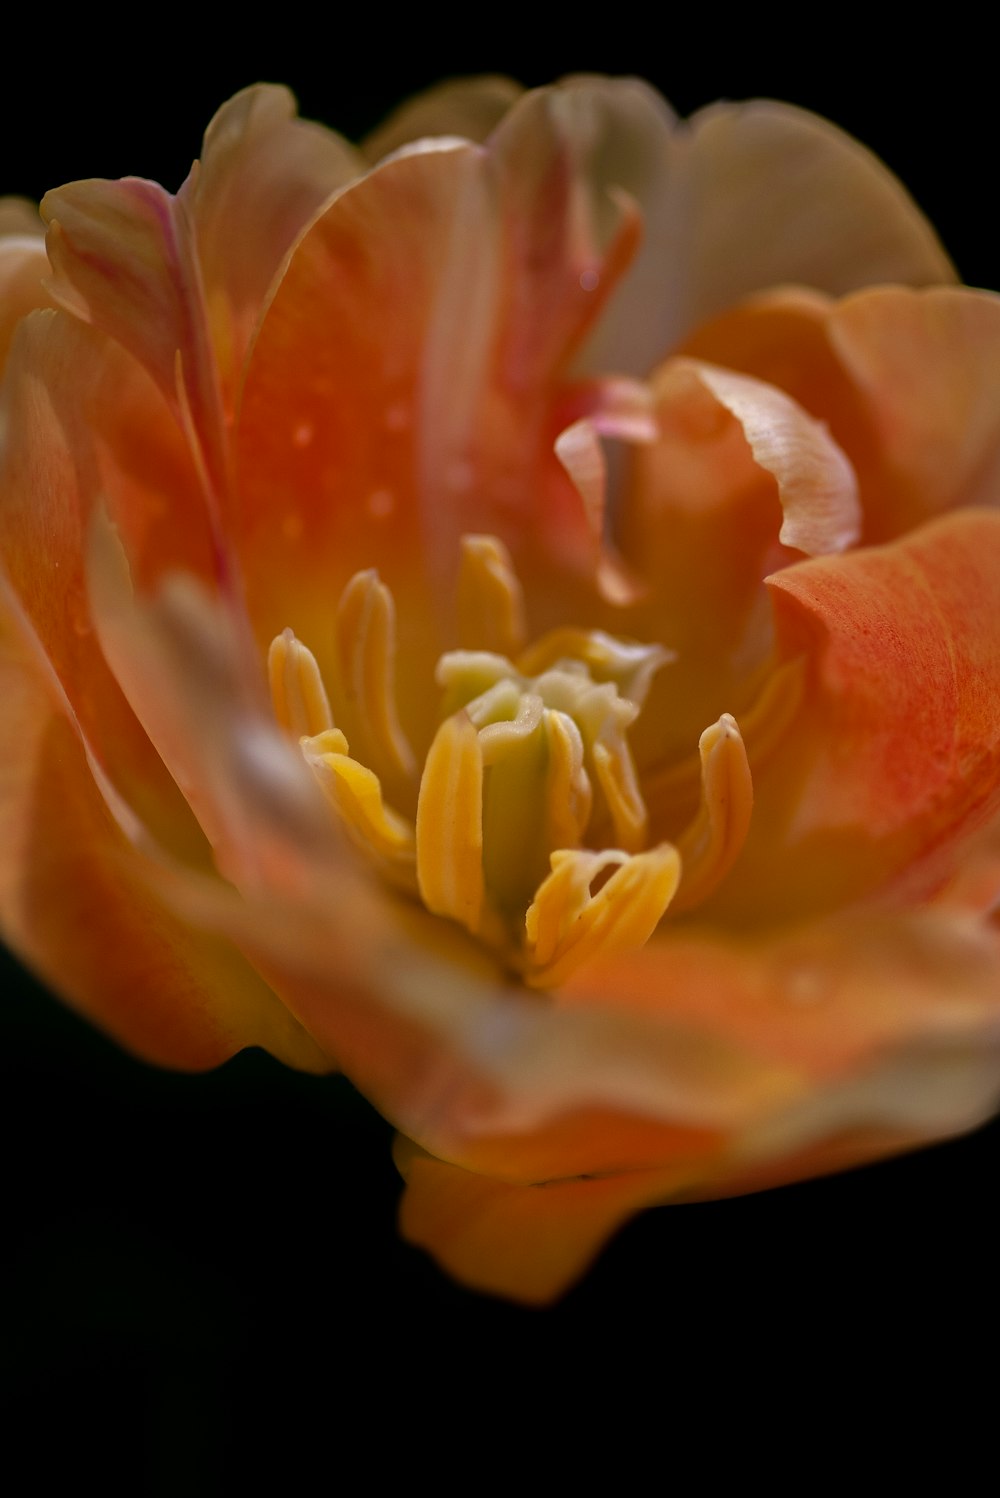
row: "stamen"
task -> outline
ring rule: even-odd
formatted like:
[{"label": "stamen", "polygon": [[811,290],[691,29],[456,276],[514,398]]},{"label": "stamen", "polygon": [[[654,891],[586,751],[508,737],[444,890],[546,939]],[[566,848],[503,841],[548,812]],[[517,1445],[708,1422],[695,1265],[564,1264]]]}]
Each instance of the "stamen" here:
[{"label": "stamen", "polygon": [[433,913],[456,919],[474,934],[480,926],[484,897],[482,807],[483,791],[483,765],[477,730],[465,712],[446,718],[436,734],[427,757],[419,793],[416,824],[417,877],[422,900]]},{"label": "stamen", "polygon": [[675,911],[687,910],[698,904],[714,891],[728,873],[742,850],[750,825],[753,802],[753,786],[744,743],[735,719],[724,713],[718,721],[703,732],[699,741],[702,775],[701,805],[692,823],[675,842],[684,867],[681,885],[674,907]]},{"label": "stamen", "polygon": [[333,719],[318,665],[311,651],[297,639],[291,629],[287,628],[271,642],[268,657],[269,684],[275,715],[280,725],[296,738],[315,736],[333,728]]},{"label": "stamen", "polygon": [[395,886],[415,895],[417,891],[415,834],[412,824],[384,805],[381,785],[376,774],[348,755],[347,740],[341,731],[333,729],[302,742],[303,754],[331,801],[339,822],[352,842]]},{"label": "stamen", "polygon": [[584,662],[592,680],[599,683],[612,682],[621,696],[641,708],[647,696],[653,675],[676,657],[673,652],[658,644],[646,645],[620,640],[601,631],[565,627],[548,632],[521,654],[516,666],[522,675],[532,677],[570,662]]},{"label": "stamen", "polygon": [[377,572],[372,569],[355,574],[345,588],[337,610],[336,639],[340,681],[348,707],[355,715],[359,750],[364,758],[385,771],[408,777],[415,772],[414,756],[398,721],[395,698],[395,606],[389,589],[379,581]]},{"label": "stamen", "polygon": [[[649,939],[672,900],[680,879],[681,863],[676,850],[668,843],[633,856],[617,848],[600,852],[561,850],[551,854],[551,873],[540,886],[525,918],[526,952],[525,979],[533,987],[554,987],[564,982],[584,963],[640,948]],[[607,868],[617,866],[616,872],[592,895],[591,885]]]},{"label": "stamen", "polygon": [[526,634],[524,599],[509,553],[501,541],[491,535],[466,535],[461,538],[461,562],[458,584],[458,622],[460,643],[467,648],[513,656],[523,647]]}]

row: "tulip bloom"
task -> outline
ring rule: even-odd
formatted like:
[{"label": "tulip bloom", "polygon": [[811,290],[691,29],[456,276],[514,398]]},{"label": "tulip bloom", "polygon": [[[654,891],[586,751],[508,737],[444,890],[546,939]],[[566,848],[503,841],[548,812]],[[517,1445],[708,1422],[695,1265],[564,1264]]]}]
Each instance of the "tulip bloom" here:
[{"label": "tulip bloom", "polygon": [[950,261],[904,190],[869,153],[828,124],[782,104],[716,105],[683,125],[645,84],[586,77],[527,94],[498,78],[448,85],[406,106],[361,149],[300,120],[282,88],[246,89],[212,120],[200,162],[176,196],[143,179],[79,182],[47,194],[40,222],[24,203],[0,206],[0,359],[5,360],[0,481],[0,916],[7,939],[63,996],[139,1055],[175,1067],[206,1068],[253,1044],[309,1072],[341,1069],[399,1130],[403,1233],[468,1284],[531,1301],[549,1300],[578,1274],[617,1225],[643,1206],[745,1192],[870,1160],[972,1127],[994,1110],[1000,1085],[999,813],[1000,809],[1000,300],[955,286]]}]

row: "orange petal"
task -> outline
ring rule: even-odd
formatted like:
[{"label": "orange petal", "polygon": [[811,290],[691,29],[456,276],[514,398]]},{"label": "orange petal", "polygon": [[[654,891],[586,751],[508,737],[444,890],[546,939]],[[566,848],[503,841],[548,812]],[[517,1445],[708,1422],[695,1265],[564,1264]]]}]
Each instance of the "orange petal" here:
[{"label": "orange petal", "polygon": [[318,124],[297,119],[295,99],[287,89],[273,85],[258,85],[242,90],[220,108],[206,130],[201,158],[177,198],[190,211],[216,351],[231,398],[264,297],[293,241],[330,194],[364,171],[363,158],[342,137]]},{"label": "orange petal", "polygon": [[0,618],[0,767],[0,919],[5,939],[59,992],[98,1025],[144,1059],[195,1070],[216,1065],[246,1045],[261,1045],[293,1065],[309,1071],[329,1070],[329,1062],[239,954],[224,940],[200,933],[167,911],[147,890],[144,874],[147,858],[125,840],[102,799],[80,742],[66,719],[54,712],[45,686],[5,619]]},{"label": "orange petal", "polygon": [[[457,575],[462,534],[487,531],[518,549],[512,560],[543,544],[593,563],[593,545],[579,497],[552,452],[552,408],[559,374],[599,307],[604,292],[581,284],[581,275],[619,253],[620,241],[598,246],[582,214],[570,147],[545,100],[517,106],[487,149],[441,141],[396,156],[338,196],[298,243],[265,316],[251,356],[240,417],[241,539],[252,612],[263,646],[288,625],[317,652],[320,663],[330,598],[357,571],[376,565],[407,621],[399,680],[427,678],[451,622],[441,602]],[[315,338],[317,318],[339,330],[336,340]]]},{"label": "orange petal", "polygon": [[986,511],[960,511],[884,547],[805,562],[770,578],[782,655],[806,652],[813,676],[803,705],[779,748],[758,768],[751,760],[756,796],[753,824],[739,863],[717,899],[719,911],[787,915],[861,898],[890,881],[903,879],[907,898],[921,897],[950,875],[965,840],[1000,808],[1000,729],[993,706],[1000,691],[1000,516]]},{"label": "orange petal", "polygon": [[1000,494],[1000,416],[995,395],[1000,377],[1000,296],[961,288],[945,288],[917,293],[894,287],[851,298],[830,311],[829,338],[837,356],[859,393],[873,433],[878,462],[866,499],[866,532],[874,541],[902,533],[934,515],[959,506],[997,505]]},{"label": "orange petal", "polygon": [[609,1237],[637,1210],[668,1198],[684,1179],[683,1174],[662,1170],[523,1186],[495,1180],[433,1158],[402,1137],[396,1142],[395,1159],[407,1183],[400,1210],[400,1229],[405,1239],[428,1251],[455,1278],[472,1288],[539,1306],[550,1302],[582,1275]]}]

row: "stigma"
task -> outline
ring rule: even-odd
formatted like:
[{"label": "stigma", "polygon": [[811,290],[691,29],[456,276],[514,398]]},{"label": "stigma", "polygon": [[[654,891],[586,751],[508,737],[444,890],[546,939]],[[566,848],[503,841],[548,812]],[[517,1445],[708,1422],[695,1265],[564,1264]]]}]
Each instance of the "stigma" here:
[{"label": "stigma", "polygon": [[341,832],[376,874],[441,918],[458,923],[531,987],[550,988],[566,982],[582,965],[645,945],[670,910],[691,910],[714,890],[738,858],[750,825],[752,784],[741,732],[729,713],[707,728],[699,740],[700,803],[689,825],[665,841],[651,824],[628,733],[643,710],[653,676],[673,658],[664,645],[620,639],[600,630],[563,627],[526,643],[525,600],[505,546],[492,536],[466,536],[463,540],[457,594],[458,648],[441,655],[435,673],[439,702],[437,727],[422,754],[409,742],[398,717],[395,688],[396,617],[392,596],[373,570],[356,573],[343,591],[334,621],[336,685],[348,722],[335,723],[323,677],[313,653],[287,629],[271,643],[268,666],[273,708],[280,725],[297,741]]}]

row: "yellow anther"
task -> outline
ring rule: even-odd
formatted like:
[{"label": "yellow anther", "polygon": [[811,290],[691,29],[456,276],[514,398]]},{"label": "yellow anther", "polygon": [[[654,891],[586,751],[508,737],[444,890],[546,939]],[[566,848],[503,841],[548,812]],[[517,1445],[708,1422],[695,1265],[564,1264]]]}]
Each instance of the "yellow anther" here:
[{"label": "yellow anther", "polygon": [[584,747],[580,732],[573,720],[562,712],[546,711],[545,718],[548,752],[547,786],[545,800],[546,822],[545,837],[548,848],[565,848],[577,846],[582,840],[591,812],[593,796],[591,784],[584,767]]},{"label": "yellow anther", "polygon": [[[534,987],[554,987],[566,981],[582,964],[640,948],[649,939],[672,900],[680,878],[680,857],[669,843],[632,856],[617,848],[600,852],[561,850],[552,854],[550,875],[542,882],[525,917],[526,953],[524,963],[526,981]],[[609,867],[616,870],[593,895],[590,887]]]},{"label": "yellow anther", "polygon": [[336,615],[336,641],[340,684],[349,715],[352,742],[358,741],[359,754],[385,773],[409,776],[414,772],[414,757],[397,718],[395,695],[395,608],[391,593],[373,569],[356,573],[343,591]]},{"label": "yellow anther", "polygon": [[460,643],[465,647],[512,656],[522,647],[526,632],[523,594],[507,549],[497,538],[489,535],[466,535],[461,538],[461,562],[458,583],[458,622]]},{"label": "yellow anther", "polygon": [[517,668],[524,676],[537,676],[552,669],[582,662],[586,666],[590,679],[597,683],[613,683],[621,696],[639,707],[645,702],[654,673],[674,658],[674,653],[659,645],[646,645],[620,640],[599,630],[588,630],[566,627],[549,632],[522,653],[517,662]]},{"label": "yellow anther", "polygon": [[302,743],[304,755],[330,799],[341,825],[349,838],[393,884],[413,894],[417,894],[415,832],[412,824],[384,805],[381,785],[376,775],[348,755],[346,738],[339,730],[331,730]]},{"label": "yellow anther", "polygon": [[642,848],[646,840],[648,821],[646,809],[631,756],[622,738],[617,735],[609,735],[607,740],[602,738],[593,743],[591,751],[596,776],[612,819],[616,841],[629,852],[636,852]]},{"label": "yellow anther", "polygon": [[333,727],[333,719],[318,665],[311,651],[297,639],[291,629],[286,629],[271,642],[268,657],[268,672],[270,689],[275,715],[280,725],[296,738],[318,735]]},{"label": "yellow anther", "polygon": [[474,933],[479,929],[484,899],[483,853],[483,766],[477,730],[467,715],[461,712],[445,720],[436,734],[428,754],[419,791],[416,824],[417,877],[422,900],[433,913],[456,919]]},{"label": "yellow anther", "polygon": [[692,908],[713,892],[733,866],[741,851],[749,829],[753,803],[753,786],[744,743],[735,719],[729,713],[724,715],[701,734],[699,742],[702,781],[701,804],[693,821],[675,842],[683,864],[683,876],[674,909],[678,911]]}]

